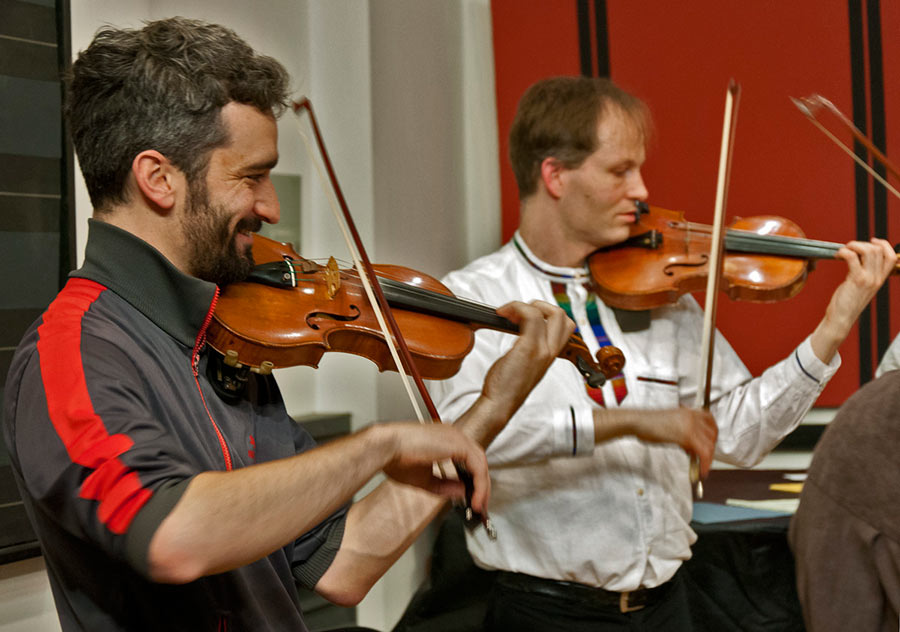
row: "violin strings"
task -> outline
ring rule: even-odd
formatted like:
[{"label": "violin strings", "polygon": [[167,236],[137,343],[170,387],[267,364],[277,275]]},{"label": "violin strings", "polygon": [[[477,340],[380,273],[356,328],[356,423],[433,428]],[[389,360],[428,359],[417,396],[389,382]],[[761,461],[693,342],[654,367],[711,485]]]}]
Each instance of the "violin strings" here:
[{"label": "violin strings", "polygon": [[[841,248],[843,244],[775,234],[765,235],[742,229],[728,229],[726,233],[726,249],[743,251],[749,254],[767,254],[802,257],[807,258],[834,258],[835,253]],[[711,227],[707,225],[690,222],[683,222],[684,226],[690,230],[708,238]],[[672,226],[678,228],[678,223]]]},{"label": "violin strings", "polygon": [[[483,324],[500,324],[507,320],[497,316],[495,308],[467,299],[463,299],[424,288],[419,287],[400,281],[379,276],[378,280],[383,289],[390,289],[393,293],[394,298],[400,299],[404,298],[427,299],[434,307],[436,311],[443,307],[443,313]],[[360,279],[355,270],[345,270],[340,270],[344,276],[355,279]],[[302,269],[303,261],[292,261],[288,263],[295,269]],[[318,279],[314,277],[310,278],[300,277],[298,281],[310,283],[315,283]]]},{"label": "violin strings", "polygon": [[[518,326],[496,313],[496,309],[486,304],[445,294],[385,277],[377,277],[387,299],[402,302],[407,299],[402,307],[413,307],[421,304],[417,299],[428,300],[430,311],[449,318],[456,317],[464,321],[484,325],[503,332],[517,334],[519,330]],[[570,343],[583,346],[583,339],[577,336],[571,336]],[[315,283],[321,280],[313,276],[312,278],[298,278],[302,282]],[[342,270],[349,278],[359,278],[354,270]],[[298,262],[292,262],[293,267],[297,266]]]},{"label": "violin strings", "polygon": [[736,232],[734,234],[730,233],[726,236],[726,245],[729,250],[741,250],[745,252],[802,257],[807,258],[833,258],[842,245],[833,243],[813,240],[805,240],[776,235],[757,235],[753,233],[743,234]]},{"label": "violin strings", "polygon": [[842,245],[824,241],[796,238],[780,235],[761,235],[749,231],[731,230],[726,234],[726,248],[730,250],[741,250],[749,253],[770,254],[814,258],[833,258]]}]

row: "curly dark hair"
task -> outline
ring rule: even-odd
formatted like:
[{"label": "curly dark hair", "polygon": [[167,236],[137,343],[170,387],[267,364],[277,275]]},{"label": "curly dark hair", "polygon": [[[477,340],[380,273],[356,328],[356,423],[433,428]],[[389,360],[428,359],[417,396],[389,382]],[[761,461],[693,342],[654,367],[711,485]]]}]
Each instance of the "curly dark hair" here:
[{"label": "curly dark hair", "polygon": [[135,155],[147,149],[155,149],[167,157],[191,181],[205,173],[211,150],[228,142],[227,133],[219,113],[228,102],[247,104],[279,116],[288,104],[288,73],[276,59],[258,54],[232,30],[222,26],[179,17],[147,22],[143,29],[120,29],[109,26],[100,29],[87,49],[81,52],[68,74],[65,111],[80,164],[95,212],[108,212],[113,205],[127,202],[125,183]]},{"label": "curly dark hair", "polygon": [[652,124],[649,110],[643,101],[628,93],[606,78],[560,76],[541,80],[529,87],[520,100],[509,135],[509,156],[521,200],[535,193],[541,164],[546,157],[558,158],[567,168],[576,168],[598,148],[597,126],[601,118],[613,107],[625,115],[635,126],[646,144],[652,132]]}]

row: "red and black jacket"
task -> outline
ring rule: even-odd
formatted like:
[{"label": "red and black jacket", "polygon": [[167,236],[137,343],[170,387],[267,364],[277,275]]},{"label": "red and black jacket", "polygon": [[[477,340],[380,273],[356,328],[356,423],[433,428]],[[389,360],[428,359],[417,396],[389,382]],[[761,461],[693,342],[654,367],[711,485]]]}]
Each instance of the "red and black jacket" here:
[{"label": "red and black jacket", "polygon": [[63,630],[217,630],[304,630],[294,580],[313,587],[332,561],[342,538],[345,510],[340,511],[299,540],[246,567],[179,586],[153,583],[147,576],[147,550],[153,533],[181,496],[193,476],[204,471],[229,469],[287,457],[314,447],[314,440],[288,416],[274,378],[254,376],[240,401],[228,403],[218,397],[206,376],[207,351],[203,347],[204,327],[215,303],[216,286],[181,273],[150,245],[107,223],[91,220],[84,267],[72,273],[66,286],[24,337],[11,364],[4,400],[4,435],[25,505],[41,544]]}]

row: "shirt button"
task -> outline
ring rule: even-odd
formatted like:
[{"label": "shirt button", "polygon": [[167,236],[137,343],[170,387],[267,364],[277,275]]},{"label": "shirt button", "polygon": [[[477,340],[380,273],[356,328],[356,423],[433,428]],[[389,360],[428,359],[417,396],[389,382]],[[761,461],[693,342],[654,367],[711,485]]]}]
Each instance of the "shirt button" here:
[{"label": "shirt button", "polygon": [[637,489],[637,493],[639,496],[643,496],[644,494],[644,490],[643,488],[639,488]]}]

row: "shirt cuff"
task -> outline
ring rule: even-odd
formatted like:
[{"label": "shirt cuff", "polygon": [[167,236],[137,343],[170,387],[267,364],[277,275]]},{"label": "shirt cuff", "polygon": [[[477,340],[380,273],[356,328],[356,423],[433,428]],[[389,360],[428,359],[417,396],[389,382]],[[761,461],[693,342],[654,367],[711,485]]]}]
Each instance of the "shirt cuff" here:
[{"label": "shirt cuff", "polygon": [[807,337],[796,349],[793,355],[797,368],[806,376],[821,386],[828,382],[840,367],[841,363],[841,358],[839,353],[836,352],[830,363],[826,364],[817,357],[812,349],[810,337]]},{"label": "shirt cuff", "polygon": [[330,566],[337,554],[342,542],[347,515],[345,506],[340,515],[324,527],[324,534],[317,535],[325,541],[306,559],[293,565],[292,573],[297,583],[310,590],[314,590],[315,586]]},{"label": "shirt cuff", "polygon": [[595,446],[595,439],[593,415],[593,409],[588,406],[569,406],[570,442],[571,444],[569,452],[572,456],[583,456],[592,454]]}]

